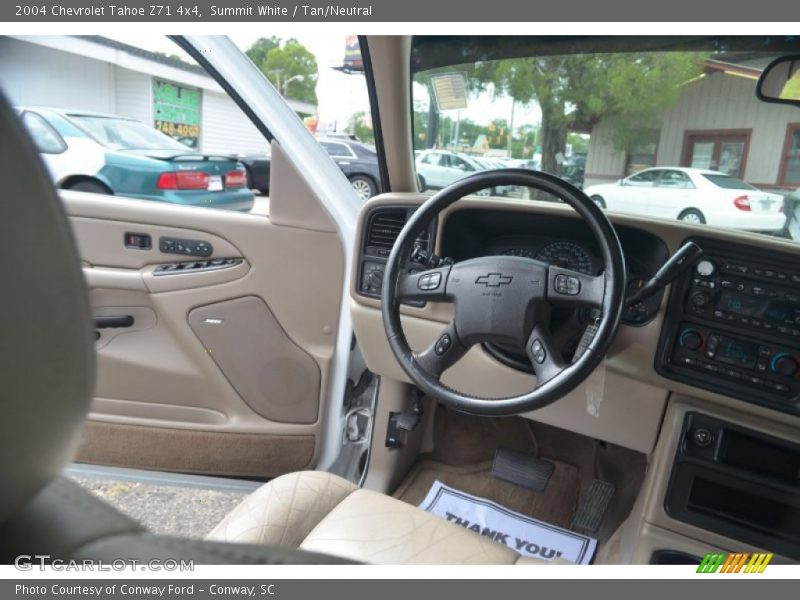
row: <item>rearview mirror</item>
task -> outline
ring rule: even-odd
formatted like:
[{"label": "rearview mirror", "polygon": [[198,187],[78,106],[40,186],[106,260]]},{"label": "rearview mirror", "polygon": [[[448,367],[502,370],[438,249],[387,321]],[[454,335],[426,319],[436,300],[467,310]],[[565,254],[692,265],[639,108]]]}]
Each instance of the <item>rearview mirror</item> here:
[{"label": "rearview mirror", "polygon": [[762,101],[800,106],[800,55],[792,55],[778,58],[769,64],[762,72],[757,84],[756,95]]}]

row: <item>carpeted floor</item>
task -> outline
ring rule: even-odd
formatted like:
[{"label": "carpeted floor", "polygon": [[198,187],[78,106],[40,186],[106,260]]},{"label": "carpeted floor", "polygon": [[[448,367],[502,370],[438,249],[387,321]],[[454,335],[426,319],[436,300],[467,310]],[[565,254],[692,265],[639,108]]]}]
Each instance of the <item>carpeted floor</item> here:
[{"label": "carpeted floor", "polygon": [[[643,454],[554,427],[519,417],[503,418],[478,418],[440,407],[436,411],[434,423],[434,450],[422,456],[395,491],[393,496],[416,506],[422,501],[436,479],[459,490],[492,500],[512,510],[558,526],[569,528],[581,493],[586,491],[594,478],[612,482],[616,490],[599,530],[592,534],[600,543],[609,538],[629,514],[641,487],[646,468],[646,458]],[[545,491],[538,493],[494,478],[491,473],[491,461],[498,446],[525,452],[554,462],[556,468]]]},{"label": "carpeted floor", "polygon": [[556,467],[544,492],[538,493],[494,478],[491,472],[492,461],[471,465],[455,466],[429,460],[418,462],[395,493],[395,497],[414,505],[420,504],[436,480],[457,489],[495,502],[513,511],[565,528],[569,526],[577,504],[580,482],[577,468],[562,462],[555,462]]}]

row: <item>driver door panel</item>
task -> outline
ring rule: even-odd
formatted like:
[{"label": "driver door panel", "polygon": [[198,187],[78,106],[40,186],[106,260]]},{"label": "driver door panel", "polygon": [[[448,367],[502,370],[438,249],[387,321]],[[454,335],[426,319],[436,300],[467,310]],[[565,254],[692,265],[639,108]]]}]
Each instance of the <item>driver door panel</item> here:
[{"label": "driver door panel", "polygon": [[[90,417],[78,455],[78,462],[198,473],[269,477],[314,466],[320,445],[321,420],[339,315],[344,268],[343,249],[337,233],[319,225],[326,220],[315,196],[292,180],[299,177],[279,150],[273,149],[272,179],[284,178],[283,185],[273,185],[272,207],[278,218],[64,191],[62,195],[81,253],[94,317],[133,317],[133,325],[98,329],[96,387]],[[214,251],[202,260],[235,260],[235,264],[214,270],[158,275],[158,266],[197,259],[159,251],[161,237],[206,241]],[[281,202],[298,203],[307,209],[309,227],[286,217],[294,208],[281,208]],[[129,232],[150,237],[153,248],[146,250],[124,246]]]}]

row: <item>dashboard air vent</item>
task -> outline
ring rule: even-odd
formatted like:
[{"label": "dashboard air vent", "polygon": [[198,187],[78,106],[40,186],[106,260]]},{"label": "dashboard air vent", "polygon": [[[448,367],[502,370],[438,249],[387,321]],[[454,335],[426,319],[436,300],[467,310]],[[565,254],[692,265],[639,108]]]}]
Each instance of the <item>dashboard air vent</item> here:
[{"label": "dashboard air vent", "polygon": [[389,209],[375,212],[370,221],[366,244],[369,249],[373,249],[377,253],[383,255],[388,255],[407,220],[408,211],[405,209]]}]

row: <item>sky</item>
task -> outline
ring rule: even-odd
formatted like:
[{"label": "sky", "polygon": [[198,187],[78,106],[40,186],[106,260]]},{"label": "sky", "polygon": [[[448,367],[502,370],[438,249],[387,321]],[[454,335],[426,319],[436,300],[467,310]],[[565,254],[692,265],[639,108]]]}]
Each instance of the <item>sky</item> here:
[{"label": "sky", "polygon": [[[352,114],[369,111],[369,103],[364,76],[360,74],[345,74],[332,68],[342,64],[345,48],[346,35],[293,35],[296,39],[314,54],[318,63],[319,77],[317,86],[318,108],[321,128],[343,130]],[[467,109],[449,116],[469,119],[479,124],[487,124],[495,118],[511,119],[512,100],[506,97],[494,99],[487,93],[478,97],[470,96]],[[149,50],[176,54],[186,56],[172,41],[163,36],[131,35],[114,34],[113,38],[128,44]],[[517,105],[515,109],[514,126],[539,123],[541,116],[537,106],[524,107]],[[230,36],[234,43],[243,50],[248,49],[260,35],[244,34]],[[425,95],[425,90],[420,86],[414,86],[414,97]],[[269,37],[271,31],[260,34]]]}]

